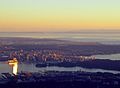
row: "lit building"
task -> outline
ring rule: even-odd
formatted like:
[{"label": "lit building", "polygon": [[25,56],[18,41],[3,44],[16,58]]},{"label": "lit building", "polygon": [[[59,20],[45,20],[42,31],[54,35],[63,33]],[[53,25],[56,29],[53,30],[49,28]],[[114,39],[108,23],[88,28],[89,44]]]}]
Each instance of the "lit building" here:
[{"label": "lit building", "polygon": [[12,65],[12,70],[13,74],[17,75],[18,69],[18,61],[15,57],[13,60],[9,60],[8,63],[11,67]]}]

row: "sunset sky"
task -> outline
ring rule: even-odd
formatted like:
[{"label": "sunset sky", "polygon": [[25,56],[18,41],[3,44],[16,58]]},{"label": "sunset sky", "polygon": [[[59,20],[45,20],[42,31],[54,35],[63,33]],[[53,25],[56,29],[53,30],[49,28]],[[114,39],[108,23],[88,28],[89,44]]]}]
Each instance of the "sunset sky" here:
[{"label": "sunset sky", "polygon": [[47,32],[45,31],[49,32],[62,31],[62,32],[66,31],[70,31],[89,30],[115,30],[113,29],[119,30],[120,28],[120,0],[0,0],[0,32]]}]

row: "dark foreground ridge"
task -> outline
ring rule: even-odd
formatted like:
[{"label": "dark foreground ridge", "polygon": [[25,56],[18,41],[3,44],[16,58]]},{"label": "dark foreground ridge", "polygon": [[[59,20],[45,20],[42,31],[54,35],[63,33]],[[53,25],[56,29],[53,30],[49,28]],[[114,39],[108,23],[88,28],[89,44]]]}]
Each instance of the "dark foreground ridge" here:
[{"label": "dark foreground ridge", "polygon": [[80,72],[65,72],[49,71],[51,72],[46,72],[32,73],[22,72],[17,75],[18,76],[11,75],[8,73],[3,73],[2,76],[3,78],[0,79],[0,88],[119,88],[120,86],[120,74],[104,73],[96,73]]}]

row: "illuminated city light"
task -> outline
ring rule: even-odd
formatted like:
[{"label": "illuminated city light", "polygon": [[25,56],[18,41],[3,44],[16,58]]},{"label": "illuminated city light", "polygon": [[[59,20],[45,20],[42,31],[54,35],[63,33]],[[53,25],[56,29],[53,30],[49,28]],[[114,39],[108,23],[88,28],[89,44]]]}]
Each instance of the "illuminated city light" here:
[{"label": "illuminated city light", "polygon": [[16,58],[12,59],[14,60],[9,60],[8,63],[11,67],[12,65],[12,70],[13,74],[17,75],[18,71],[18,62]]}]

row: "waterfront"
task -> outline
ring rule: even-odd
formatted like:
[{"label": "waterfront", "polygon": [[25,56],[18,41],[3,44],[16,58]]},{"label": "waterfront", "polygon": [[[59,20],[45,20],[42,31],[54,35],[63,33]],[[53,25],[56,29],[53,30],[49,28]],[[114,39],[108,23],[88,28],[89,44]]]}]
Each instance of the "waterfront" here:
[{"label": "waterfront", "polygon": [[116,60],[120,60],[120,54],[110,54],[108,55],[93,55],[98,59],[105,59]]},{"label": "waterfront", "polygon": [[[95,72],[107,72],[116,73],[120,73],[119,67],[119,63],[115,62],[116,64],[113,65],[114,61],[112,61],[113,63],[110,62],[110,64],[104,64],[109,62],[109,60],[103,60],[101,59],[119,60],[119,54],[115,54],[118,53],[120,53],[120,45],[105,45],[96,43],[92,43],[92,46],[90,42],[86,43],[83,43],[83,45],[78,45],[78,43],[68,43],[68,41],[53,40],[45,39],[37,39],[39,40],[33,39],[15,38],[12,39],[8,38],[1,38],[1,42],[3,45],[1,45],[1,57],[0,55],[1,61],[7,61],[12,59],[16,57],[19,62],[19,63],[23,63],[18,65],[18,72],[24,71],[29,72],[49,71],[76,71]],[[77,67],[65,67],[66,63],[61,63],[64,64],[59,67],[56,66],[58,65],[53,65],[57,67],[44,67],[36,68],[35,65],[40,63],[43,62],[49,62],[53,63],[58,62],[69,62],[72,64],[68,64],[71,65],[75,63],[72,63],[73,62],[78,62],[77,65],[76,64],[74,66],[79,66]],[[9,65],[4,62],[1,62],[0,65],[0,73],[4,73],[7,72],[12,73],[12,65],[10,68]],[[43,42],[45,43],[45,45],[40,43]],[[63,42],[62,44],[58,44],[61,42]],[[111,64],[113,68],[107,66],[111,66]],[[111,70],[117,70],[115,71],[109,71]],[[31,63],[37,63],[35,64],[30,64]],[[103,70],[103,69],[107,69],[108,70]],[[90,68],[88,69],[84,69],[86,68]],[[101,57],[104,56],[105,58]],[[29,43],[29,44],[26,43],[30,42]],[[6,46],[3,46],[4,44]],[[30,63],[29,64],[25,64],[28,63]],[[116,57],[118,58],[113,58]],[[83,64],[82,66],[80,65]],[[85,68],[81,68],[82,67],[83,67]],[[20,43],[21,41],[21,45]],[[34,43],[35,41],[35,45]],[[37,42],[37,46],[36,44]],[[87,66],[86,64],[87,62]],[[52,43],[49,43],[50,42]],[[6,45],[7,44],[9,45]],[[107,55],[109,56],[106,56]],[[112,56],[114,57],[111,57]],[[102,60],[99,60],[100,59]],[[64,67],[61,67],[62,66]],[[94,69],[95,68],[97,69]]]},{"label": "waterfront", "polygon": [[[101,69],[90,69],[79,67],[68,67],[70,68],[66,67],[56,67],[58,66],[50,67],[43,67],[39,68],[35,67],[35,64],[27,64],[21,63],[23,64],[19,64],[18,67],[18,72],[24,71],[25,72],[37,72],[44,71],[42,72],[47,71],[74,71],[72,72],[78,71],[93,72],[105,72],[116,73],[120,73],[120,71],[105,70]],[[11,67],[7,64],[4,62],[0,62],[0,73],[8,73],[6,72],[12,73],[12,67]]]}]

